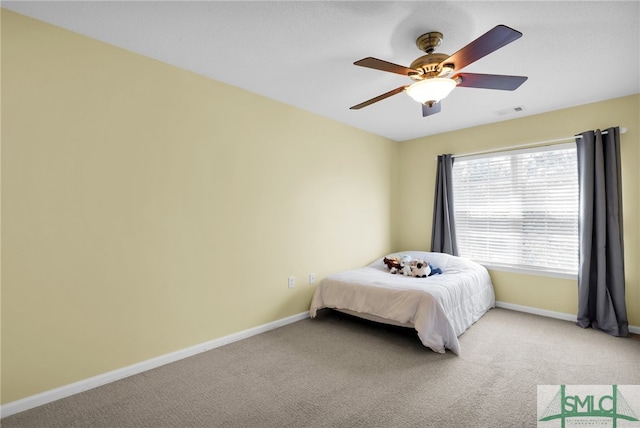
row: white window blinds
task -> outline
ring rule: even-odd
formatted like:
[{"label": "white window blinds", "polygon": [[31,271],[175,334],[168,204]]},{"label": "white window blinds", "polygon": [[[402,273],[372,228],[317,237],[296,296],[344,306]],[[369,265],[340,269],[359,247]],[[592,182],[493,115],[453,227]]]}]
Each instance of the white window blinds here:
[{"label": "white window blinds", "polygon": [[503,267],[529,271],[548,272],[575,275],[578,270],[578,219],[579,197],[575,143],[489,154],[479,156],[455,158],[453,166],[454,207],[459,254],[495,268]]}]

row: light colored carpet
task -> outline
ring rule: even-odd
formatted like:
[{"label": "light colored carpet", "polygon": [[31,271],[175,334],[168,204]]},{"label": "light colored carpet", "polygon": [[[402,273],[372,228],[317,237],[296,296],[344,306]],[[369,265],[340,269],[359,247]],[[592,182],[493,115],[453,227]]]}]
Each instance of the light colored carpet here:
[{"label": "light colored carpet", "polygon": [[460,337],[461,355],[434,353],[421,345],[414,331],[363,321],[327,310],[316,319],[307,319],[220,348],[3,419],[2,427],[355,427],[536,427],[537,385],[640,384],[640,341],[613,337],[590,329],[584,330],[569,322],[494,308]]}]

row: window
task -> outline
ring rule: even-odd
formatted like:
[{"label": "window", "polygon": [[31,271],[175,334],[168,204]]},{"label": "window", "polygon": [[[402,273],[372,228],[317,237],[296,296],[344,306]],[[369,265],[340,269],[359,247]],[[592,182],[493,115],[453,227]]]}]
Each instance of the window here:
[{"label": "window", "polygon": [[492,268],[540,273],[578,275],[578,222],[579,198],[576,149],[574,143],[546,147],[455,158],[453,165],[453,185],[454,207],[459,256],[467,257]]}]

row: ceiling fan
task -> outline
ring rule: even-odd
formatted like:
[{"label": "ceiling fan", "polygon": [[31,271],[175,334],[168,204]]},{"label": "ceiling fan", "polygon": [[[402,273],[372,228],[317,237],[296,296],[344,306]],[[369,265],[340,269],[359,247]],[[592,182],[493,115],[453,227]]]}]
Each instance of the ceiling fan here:
[{"label": "ceiling fan", "polygon": [[498,25],[450,56],[442,53],[434,53],[435,49],[440,45],[443,39],[443,34],[439,32],[429,32],[417,37],[416,46],[427,54],[418,58],[406,67],[371,57],[358,60],[353,64],[360,66],[407,76],[416,82],[412,84],[402,86],[349,108],[357,110],[402,92],[406,92],[411,97],[422,104],[423,118],[441,111],[440,101],[448,95],[456,86],[504,90],[514,90],[527,80],[527,76],[519,76],[467,73],[458,73],[459,70],[521,37],[522,33],[503,25]]}]

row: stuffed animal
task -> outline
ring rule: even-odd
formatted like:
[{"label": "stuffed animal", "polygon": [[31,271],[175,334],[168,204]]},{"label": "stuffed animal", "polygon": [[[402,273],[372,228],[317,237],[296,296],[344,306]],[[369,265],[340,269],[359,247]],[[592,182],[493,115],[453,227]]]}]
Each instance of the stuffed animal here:
[{"label": "stuffed animal", "polygon": [[412,258],[408,255],[406,255],[401,258],[401,266],[400,273],[406,276],[411,276],[411,264]]},{"label": "stuffed animal", "polygon": [[437,274],[441,274],[443,273],[442,269],[434,267],[429,261],[428,263],[430,270],[429,276],[431,276]]},{"label": "stuffed animal", "polygon": [[386,265],[389,270],[391,274],[395,274],[399,272],[402,266],[401,265],[400,259],[398,257],[394,257],[390,258],[385,257],[383,260],[384,264]]},{"label": "stuffed animal", "polygon": [[420,278],[424,278],[428,277],[431,273],[431,269],[429,263],[426,262],[421,260],[417,260],[415,264],[411,266],[411,276]]}]

